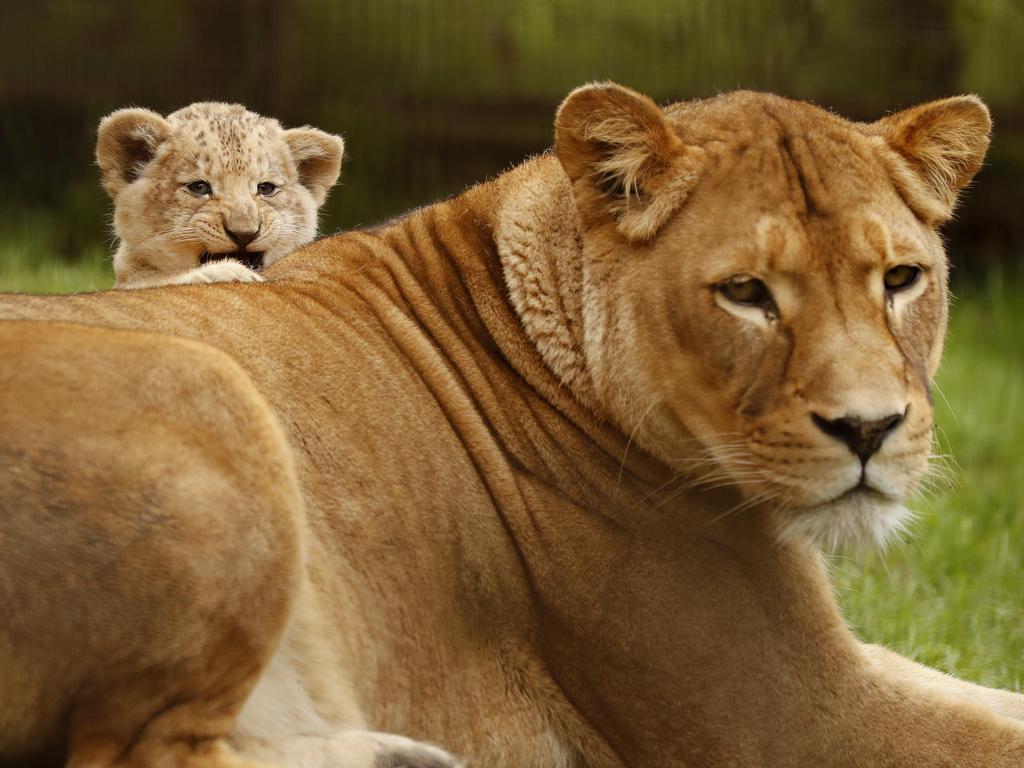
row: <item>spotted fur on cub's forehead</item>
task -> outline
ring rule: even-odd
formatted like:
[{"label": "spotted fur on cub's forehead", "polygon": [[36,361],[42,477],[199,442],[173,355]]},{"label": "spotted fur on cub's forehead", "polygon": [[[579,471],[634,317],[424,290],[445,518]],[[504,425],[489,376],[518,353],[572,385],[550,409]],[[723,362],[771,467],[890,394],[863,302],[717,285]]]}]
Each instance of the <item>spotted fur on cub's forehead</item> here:
[{"label": "spotted fur on cub's forehead", "polygon": [[168,142],[171,150],[167,155],[177,156],[182,166],[194,169],[197,164],[206,172],[235,176],[248,172],[267,175],[272,173],[285,174],[287,169],[281,158],[286,148],[283,138],[283,129],[278,121],[249,111],[242,105],[208,102],[194,104],[172,113],[166,119],[174,130]]}]

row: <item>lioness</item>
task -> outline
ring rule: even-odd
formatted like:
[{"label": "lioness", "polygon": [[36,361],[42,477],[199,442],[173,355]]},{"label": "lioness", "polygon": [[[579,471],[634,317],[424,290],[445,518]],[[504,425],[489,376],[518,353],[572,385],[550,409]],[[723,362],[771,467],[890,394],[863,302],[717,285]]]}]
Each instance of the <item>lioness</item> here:
[{"label": "lioness", "polygon": [[310,127],[283,130],[277,120],[260,116],[237,104],[205,102],[193,104],[164,117],[150,110],[134,108],[117,110],[103,119],[98,129],[96,155],[104,187],[114,203],[114,229],[120,245],[113,259],[117,288],[135,288],[174,284],[261,280],[256,269],[271,263],[316,237],[317,212],[340,175],[344,146],[342,138]]},{"label": "lioness", "polygon": [[620,86],[599,83],[570,93],[556,116],[555,152],[387,225],[318,241],[267,269],[267,282],[58,297],[3,297],[2,317],[89,324],[15,322],[0,326],[0,585],[10,609],[0,624],[0,753],[10,757],[70,753],[70,765],[375,766],[448,760],[415,744],[415,759],[375,750],[368,727],[441,744],[476,767],[717,766],[1024,766],[1024,698],[967,684],[857,641],[838,613],[816,541],[881,539],[901,524],[903,503],[925,470],[931,433],[930,383],[939,359],[946,316],[946,262],[937,229],[982,161],[991,127],[986,108],[973,96],[931,102],[869,124],[852,123],[807,104],[747,91],[665,107]]}]

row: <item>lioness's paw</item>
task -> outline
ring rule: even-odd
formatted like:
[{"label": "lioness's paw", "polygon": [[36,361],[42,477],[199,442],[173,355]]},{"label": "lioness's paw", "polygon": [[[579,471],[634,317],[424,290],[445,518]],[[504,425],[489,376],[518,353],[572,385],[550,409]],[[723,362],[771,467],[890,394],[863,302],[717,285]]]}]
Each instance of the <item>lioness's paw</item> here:
[{"label": "lioness's paw", "polygon": [[[339,735],[342,741],[347,742],[350,756],[368,749],[367,757],[371,758],[366,764],[366,768],[458,768],[462,764],[450,754],[439,748],[401,736],[386,733],[365,731],[350,731]],[[336,768],[342,768],[340,763]]]},{"label": "lioness's paw", "polygon": [[298,736],[266,742],[262,741],[249,741],[240,745],[246,755],[296,768],[460,768],[461,762],[445,751],[434,746],[396,735],[378,732],[351,730],[336,733],[330,736]]},{"label": "lioness's paw", "polygon": [[208,263],[183,274],[175,281],[179,284],[206,284],[220,282],[262,282],[263,278],[255,271],[235,259],[225,259]]},{"label": "lioness's paw", "polygon": [[405,746],[385,747],[375,758],[372,768],[458,768],[461,764],[451,755],[433,746],[419,743],[412,742]]}]

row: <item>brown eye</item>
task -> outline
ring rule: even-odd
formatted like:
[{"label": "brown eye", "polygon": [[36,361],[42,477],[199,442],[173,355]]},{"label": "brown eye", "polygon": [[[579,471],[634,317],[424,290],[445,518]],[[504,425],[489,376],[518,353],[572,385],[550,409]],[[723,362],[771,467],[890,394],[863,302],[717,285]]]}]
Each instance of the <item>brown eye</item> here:
[{"label": "brown eye", "polygon": [[257,191],[259,195],[266,197],[272,196],[277,192],[278,188],[276,185],[270,182],[265,181],[259,183],[257,186]]},{"label": "brown eye", "polygon": [[907,289],[916,283],[921,273],[921,268],[910,265],[901,265],[890,269],[884,274],[884,282],[886,290],[890,292],[897,292]]},{"label": "brown eye", "polygon": [[746,276],[736,276],[720,284],[718,290],[725,298],[737,304],[761,307],[765,309],[774,309],[774,301],[765,283],[759,279]]},{"label": "brown eye", "polygon": [[212,194],[211,184],[204,180],[198,180],[187,184],[186,188],[193,196],[201,197]]}]

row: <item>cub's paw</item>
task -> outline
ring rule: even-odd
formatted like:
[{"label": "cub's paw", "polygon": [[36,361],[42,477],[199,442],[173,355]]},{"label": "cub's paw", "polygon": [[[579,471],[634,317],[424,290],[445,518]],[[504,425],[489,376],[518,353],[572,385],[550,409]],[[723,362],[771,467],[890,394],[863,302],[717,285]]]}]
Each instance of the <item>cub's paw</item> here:
[{"label": "cub's paw", "polygon": [[225,259],[208,263],[184,273],[174,281],[178,284],[205,284],[221,282],[263,282],[263,278],[255,271],[235,259]]}]

